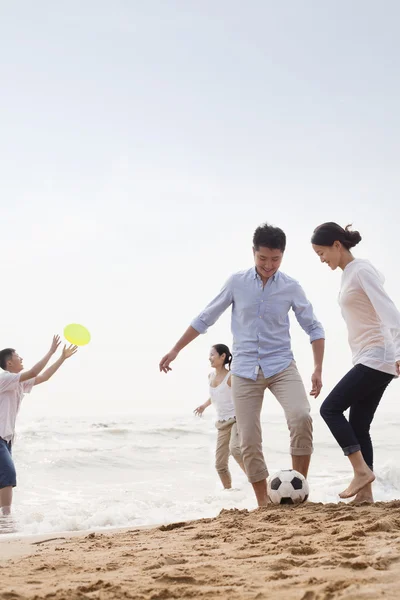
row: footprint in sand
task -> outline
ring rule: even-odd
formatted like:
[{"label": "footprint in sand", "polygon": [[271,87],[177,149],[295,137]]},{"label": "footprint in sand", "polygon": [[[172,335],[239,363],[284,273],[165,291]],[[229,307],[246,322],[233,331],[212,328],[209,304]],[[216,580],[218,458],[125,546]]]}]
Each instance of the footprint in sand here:
[{"label": "footprint in sand", "polygon": [[112,584],[108,582],[106,583],[102,580],[98,580],[98,581],[92,584],[88,585],[82,585],[78,587],[78,591],[85,593],[89,593],[104,589],[109,588],[113,585]]},{"label": "footprint in sand", "polygon": [[361,559],[356,559],[358,560],[346,561],[342,562],[340,565],[341,567],[354,569],[355,570],[363,570],[368,568],[369,566],[368,562],[364,561]]},{"label": "footprint in sand", "polygon": [[282,572],[284,571],[278,571],[278,572],[271,576],[266,578],[265,581],[283,580],[285,579],[292,578],[295,576]]},{"label": "footprint in sand", "polygon": [[377,559],[371,566],[376,570],[382,571],[389,570],[389,569],[393,563],[397,562],[400,560],[400,556],[395,556],[391,557],[382,557]]},{"label": "footprint in sand", "polygon": [[396,525],[396,521],[390,518],[391,517],[385,517],[387,518],[379,519],[380,520],[374,522],[366,528],[366,531],[371,532],[379,531],[384,532],[391,532],[394,530],[392,529],[397,529]]},{"label": "footprint in sand", "polygon": [[358,554],[350,552],[342,552],[341,551],[340,556],[347,559],[357,558],[358,556]]},{"label": "footprint in sand", "polygon": [[336,524],[337,523],[341,522],[352,521],[356,520],[356,515],[345,515],[335,519]]},{"label": "footprint in sand", "polygon": [[190,584],[194,584],[199,585],[205,583],[203,582],[198,580],[191,576],[179,575],[173,576],[175,575],[173,575],[164,574],[159,577],[157,577],[157,581],[172,583]]},{"label": "footprint in sand", "polygon": [[317,549],[311,546],[307,545],[302,545],[300,546],[293,546],[289,548],[289,552],[294,555],[303,555],[307,556],[308,555],[312,555],[318,553]]},{"label": "footprint in sand", "polygon": [[165,565],[161,564],[163,563],[155,563],[142,567],[143,572],[144,571],[150,571],[158,569]]},{"label": "footprint in sand", "polygon": [[310,590],[309,590],[305,592],[305,593],[301,598],[301,600],[314,600],[316,599],[316,595],[314,591]]},{"label": "footprint in sand", "polygon": [[286,571],[292,567],[295,568],[301,567],[304,565],[304,561],[293,559],[288,558],[286,559],[279,559],[272,564],[267,567],[270,570],[274,571],[278,571],[285,570]]},{"label": "footprint in sand", "polygon": [[342,591],[354,583],[351,581],[346,581],[340,580],[333,583],[328,584],[325,588],[324,591],[327,593],[333,593]]},{"label": "footprint in sand", "polygon": [[185,522],[178,522],[174,523],[166,525],[162,525],[158,528],[159,530],[164,532],[169,531],[180,528],[184,527],[188,524]]},{"label": "footprint in sand", "polygon": [[188,562],[187,559],[181,558],[176,558],[168,556],[167,556],[164,558],[165,564],[169,565],[180,564],[184,564]]}]

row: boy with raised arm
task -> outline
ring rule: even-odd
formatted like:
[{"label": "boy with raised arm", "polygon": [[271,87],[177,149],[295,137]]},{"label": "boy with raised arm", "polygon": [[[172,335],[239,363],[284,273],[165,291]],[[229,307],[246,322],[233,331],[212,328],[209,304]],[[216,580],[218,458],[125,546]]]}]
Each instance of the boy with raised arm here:
[{"label": "boy with raised arm", "polygon": [[50,349],[47,353],[37,364],[27,371],[23,371],[23,360],[13,348],[6,348],[0,352],[0,366],[4,372],[0,374],[0,514],[7,515],[11,512],[13,489],[16,485],[16,472],[12,456],[12,449],[15,432],[16,419],[24,394],[30,392],[34,386],[49,380],[64,362],[68,358],[77,352],[77,346],[71,345],[67,348],[65,345],[61,355],[46,371],[42,372],[51,358],[56,352],[61,342],[59,336],[54,336]]}]

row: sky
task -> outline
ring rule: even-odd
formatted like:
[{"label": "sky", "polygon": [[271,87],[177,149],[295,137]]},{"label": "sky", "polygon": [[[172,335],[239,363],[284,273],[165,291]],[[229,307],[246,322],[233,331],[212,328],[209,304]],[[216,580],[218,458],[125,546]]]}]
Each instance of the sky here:
[{"label": "sky", "polygon": [[[53,333],[61,333],[68,322],[83,323],[92,333],[92,342],[64,365],[48,384],[36,388],[24,408],[26,416],[189,413],[207,398],[208,350],[213,343],[232,343],[227,312],[213,328],[181,353],[168,376],[158,373],[158,363],[202,308],[216,295],[230,273],[252,266],[252,234],[265,221],[283,228],[289,238],[282,270],[300,281],[327,331],[323,397],[352,365],[346,331],[337,302],[340,274],[319,263],[310,245],[311,232],[321,222],[351,223],[364,236],[354,255],[369,259],[386,275],[386,289],[400,306],[398,263],[400,104],[398,19],[400,8],[396,0],[276,1],[201,0],[84,0],[0,1],[0,169],[1,267],[2,277],[0,345],[16,347],[28,368],[47,352]],[[308,338],[294,321],[292,329],[293,351],[308,389],[313,363]],[[400,391],[398,382],[392,383],[381,410],[396,409]],[[272,396],[266,396],[266,410],[280,410]]]}]

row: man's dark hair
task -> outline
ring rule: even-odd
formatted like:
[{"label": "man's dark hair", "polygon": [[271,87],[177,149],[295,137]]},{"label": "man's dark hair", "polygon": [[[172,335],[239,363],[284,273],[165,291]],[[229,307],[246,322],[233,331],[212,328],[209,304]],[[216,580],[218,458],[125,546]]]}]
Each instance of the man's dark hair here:
[{"label": "man's dark hair", "polygon": [[282,229],[272,226],[267,223],[264,223],[257,228],[254,233],[253,240],[253,246],[256,251],[258,251],[260,247],[265,247],[271,249],[277,249],[282,251],[282,254],[285,250],[286,246],[286,236]]},{"label": "man's dark hair", "polygon": [[1,369],[6,370],[7,364],[7,363],[12,357],[15,351],[15,350],[11,348],[7,348],[0,351],[0,365]]}]

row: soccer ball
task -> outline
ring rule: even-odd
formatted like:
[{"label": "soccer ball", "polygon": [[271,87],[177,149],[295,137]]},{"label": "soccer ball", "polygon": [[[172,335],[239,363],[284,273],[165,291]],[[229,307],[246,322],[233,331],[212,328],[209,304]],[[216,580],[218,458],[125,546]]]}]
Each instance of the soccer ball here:
[{"label": "soccer ball", "polygon": [[282,470],[269,477],[267,487],[267,493],[269,498],[273,504],[296,504],[304,502],[307,500],[309,493],[309,489],[308,482],[302,474],[294,470]]}]

